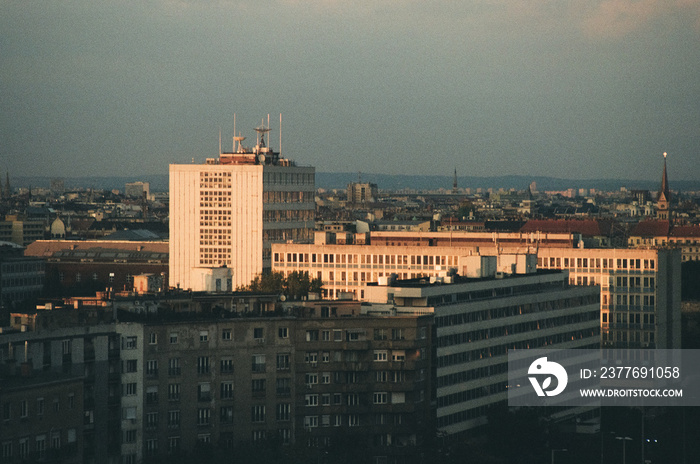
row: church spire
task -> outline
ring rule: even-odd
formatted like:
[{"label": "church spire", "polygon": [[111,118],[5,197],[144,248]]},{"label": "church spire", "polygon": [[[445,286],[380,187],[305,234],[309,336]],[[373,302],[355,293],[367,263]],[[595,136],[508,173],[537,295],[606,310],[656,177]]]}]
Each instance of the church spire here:
[{"label": "church spire", "polygon": [[658,219],[669,220],[669,205],[671,197],[668,182],[666,162],[667,154],[666,152],[663,153],[664,161],[661,185],[658,195],[657,200],[657,215]]}]

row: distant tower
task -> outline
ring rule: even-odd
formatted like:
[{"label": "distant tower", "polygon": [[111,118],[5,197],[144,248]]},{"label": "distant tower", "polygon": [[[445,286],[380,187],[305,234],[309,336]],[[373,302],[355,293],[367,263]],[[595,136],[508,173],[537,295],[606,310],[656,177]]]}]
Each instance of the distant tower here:
[{"label": "distant tower", "polygon": [[657,199],[657,218],[661,220],[670,220],[670,215],[669,206],[671,198],[669,188],[667,174],[666,161],[667,153],[663,152],[664,160],[662,179],[661,185]]},{"label": "distant tower", "polygon": [[454,176],[453,183],[452,194],[456,194],[458,193],[457,174],[456,167],[454,170]]}]

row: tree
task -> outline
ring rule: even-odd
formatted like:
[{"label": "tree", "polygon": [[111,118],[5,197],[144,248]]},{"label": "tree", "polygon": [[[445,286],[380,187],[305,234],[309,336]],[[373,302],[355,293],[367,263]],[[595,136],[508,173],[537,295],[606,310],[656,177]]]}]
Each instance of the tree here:
[{"label": "tree", "polygon": [[311,280],[308,272],[293,271],[285,278],[284,273],[277,271],[265,272],[255,277],[247,287],[239,288],[241,290],[262,293],[274,293],[283,294],[289,298],[297,300],[308,296],[308,292],[313,292],[320,293],[323,284],[321,279],[318,278]]}]

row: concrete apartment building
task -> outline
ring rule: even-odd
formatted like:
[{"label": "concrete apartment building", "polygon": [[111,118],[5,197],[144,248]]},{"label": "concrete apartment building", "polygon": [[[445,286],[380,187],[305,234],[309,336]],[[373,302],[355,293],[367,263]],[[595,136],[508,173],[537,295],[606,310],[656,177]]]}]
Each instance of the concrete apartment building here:
[{"label": "concrete apartment building", "polygon": [[54,314],[50,311],[32,315],[13,314],[13,330],[4,328],[0,335],[0,356],[4,369],[0,376],[0,402],[3,414],[0,430],[3,463],[26,462],[26,460],[56,458],[63,462],[104,463],[119,464],[119,420],[120,415],[119,348],[114,327],[100,308],[79,310],[70,309]]},{"label": "concrete apartment building", "polygon": [[[436,387],[437,414],[436,423],[438,432],[454,435],[485,424],[489,410],[507,401],[507,356],[509,351],[539,348],[566,349],[599,347],[599,292],[596,287],[571,286],[566,271],[541,271],[505,275],[495,274],[480,278],[449,277],[445,280],[416,279],[368,287],[366,299],[377,304],[389,304],[397,314],[433,314],[435,319]],[[481,257],[483,268],[495,268],[496,257]],[[573,409],[564,414],[574,414]]]},{"label": "concrete apartment building", "polygon": [[208,158],[205,164],[170,165],[170,285],[185,289],[215,291],[225,291],[248,285],[254,277],[270,265],[270,243],[291,241],[300,242],[312,242],[314,215],[315,170],[311,167],[300,167],[267,147],[264,138],[269,129],[263,126],[257,128],[258,138],[256,146],[251,150],[242,146],[243,137],[235,137],[238,145],[234,153],[221,153],[218,159]]},{"label": "concrete apartment building", "polygon": [[258,442],[275,437],[284,445],[298,442],[320,451],[341,434],[352,436],[356,443],[376,457],[399,456],[420,440],[417,431],[430,429],[434,413],[431,402],[432,316],[379,316],[363,314],[360,303],[320,302],[313,307],[297,309],[281,316],[261,314],[257,317],[202,317],[173,320],[146,318],[117,323],[117,330],[121,338],[122,378],[122,464],[134,464],[150,457],[191,452],[198,446],[210,446],[229,450],[235,445]]}]

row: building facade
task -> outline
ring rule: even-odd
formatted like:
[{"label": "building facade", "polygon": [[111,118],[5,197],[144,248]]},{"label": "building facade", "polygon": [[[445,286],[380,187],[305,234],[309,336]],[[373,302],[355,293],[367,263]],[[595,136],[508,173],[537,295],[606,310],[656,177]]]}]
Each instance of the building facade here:
[{"label": "building facade", "polygon": [[436,336],[434,343],[436,355],[436,424],[438,433],[459,434],[486,423],[489,410],[507,402],[507,383],[508,355],[509,351],[539,348],[556,349],[599,348],[599,318],[600,296],[598,288],[570,286],[567,271],[538,271],[510,276],[473,279],[456,277],[452,283],[434,282],[424,279],[368,287],[367,300],[377,303],[391,303],[396,312],[402,314],[433,314],[435,318]]},{"label": "building facade", "polygon": [[[231,290],[249,284],[254,277],[270,265],[270,243],[291,241],[309,242],[313,239],[315,172],[313,167],[300,167],[266,147],[263,138],[259,137],[258,145],[250,151],[240,145],[235,153],[221,153],[219,159],[207,159],[206,164],[170,165],[170,284],[184,289],[220,291]],[[264,134],[268,129],[259,129]]]},{"label": "building facade", "polygon": [[201,447],[224,451],[243,444],[269,443],[273,439],[282,446],[297,443],[314,451],[314,459],[322,459],[324,449],[330,449],[341,435],[353,437],[354,443],[368,450],[370,457],[402,456],[421,439],[419,431],[430,430],[433,424],[431,370],[432,316],[378,316],[362,314],[359,303],[350,308],[338,302],[324,302],[313,308],[300,309],[285,316],[242,317],[152,322],[121,322],[116,326],[121,338],[122,378],[122,463],[137,463],[152,457],[190,453]]},{"label": "building facade", "polygon": [[600,286],[602,343],[606,346],[680,348],[680,278],[681,250],[662,248],[582,248],[573,246],[579,236],[573,234],[434,232],[430,233],[372,232],[369,240],[360,245],[319,244],[315,245],[277,244],[273,246],[273,269],[282,272],[303,271],[322,279],[327,296],[336,297],[342,293],[353,293],[357,299],[363,299],[368,285],[394,275],[400,279],[443,277],[454,271],[461,275],[468,275],[475,256],[498,256],[497,270],[511,274],[514,262],[509,254],[537,253],[538,267],[544,269],[568,269],[572,285]]}]

